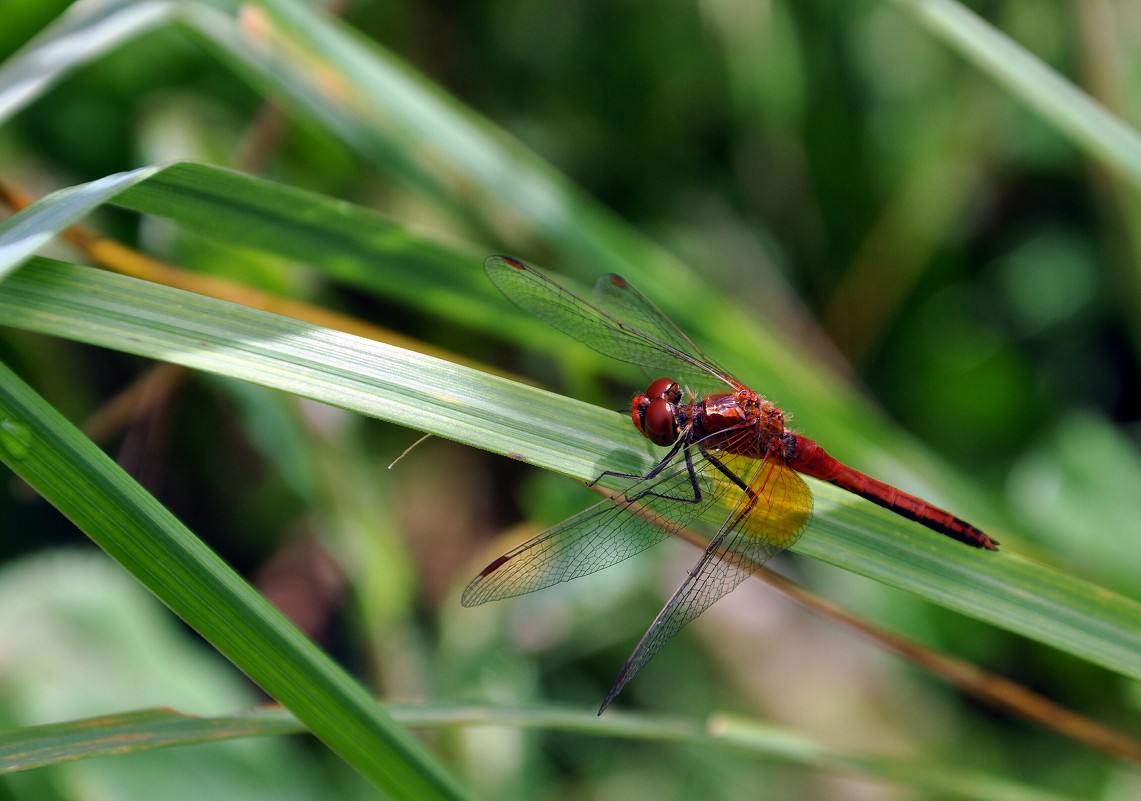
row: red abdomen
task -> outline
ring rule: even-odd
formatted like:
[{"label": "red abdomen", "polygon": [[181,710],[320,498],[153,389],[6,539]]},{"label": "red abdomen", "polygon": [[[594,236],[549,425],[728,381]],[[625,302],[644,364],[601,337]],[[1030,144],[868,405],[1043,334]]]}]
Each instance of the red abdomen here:
[{"label": "red abdomen", "polygon": [[786,463],[797,471],[831,483],[929,528],[971,546],[997,551],[998,543],[976,527],[940,508],[847,466],[828,454],[815,442],[798,434],[791,434],[793,447],[786,449]]}]

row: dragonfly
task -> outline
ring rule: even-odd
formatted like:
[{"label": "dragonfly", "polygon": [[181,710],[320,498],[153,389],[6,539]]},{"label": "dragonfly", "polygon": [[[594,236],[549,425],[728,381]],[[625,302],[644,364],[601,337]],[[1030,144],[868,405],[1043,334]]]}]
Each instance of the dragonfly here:
[{"label": "dragonfly", "polygon": [[630,409],[631,422],[651,443],[668,449],[657,465],[642,475],[606,470],[589,485],[608,479],[623,482],[621,490],[494,559],[466,588],[460,602],[468,607],[529,593],[605,569],[709,518],[719,520],[700,559],[659,612],[619,672],[597,713],[601,714],[669,639],[777,554],[794,544],[809,524],[813,508],[812,494],[800,474],[823,480],[968,546],[994,551],[999,544],[976,527],[946,511],[839,462],[814,441],[788,428],[784,412],[720,367],[628,281],[613,273],[598,279],[592,304],[528,265],[509,256],[491,256],[484,264],[489,279],[514,305],[602,354],[642,367],[652,379],[645,392],[634,396]]}]

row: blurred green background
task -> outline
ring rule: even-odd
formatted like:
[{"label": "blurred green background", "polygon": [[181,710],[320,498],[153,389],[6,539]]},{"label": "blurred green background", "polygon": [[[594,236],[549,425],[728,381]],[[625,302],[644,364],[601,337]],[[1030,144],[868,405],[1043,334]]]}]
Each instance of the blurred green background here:
[{"label": "blurred green background", "polygon": [[[726,297],[794,342],[804,367],[853,387],[869,409],[868,439],[891,421],[983,506],[1002,543],[1057,563],[1094,582],[1135,597],[1141,544],[1139,222],[1136,186],[1098,164],[918,22],[905,3],[747,0],[451,3],[340,2],[344,23],[519,140],[618,217],[694,268],[712,297]],[[96,438],[182,520],[385,699],[458,699],[592,708],[696,552],[678,543],[589,579],[488,609],[461,610],[458,591],[507,541],[494,539],[521,519],[549,525],[591,500],[573,481],[436,439],[385,469],[419,434],[229,381],[174,370],[158,374],[147,401],[97,427]],[[0,126],[0,179],[34,194],[177,157],[228,166],[370,207],[427,236],[481,253],[504,252],[588,279],[612,267],[568,258],[570,248],[519,221],[496,223],[459,178],[432,185],[409,178],[419,142],[366,154],[314,115],[280,110],[249,76],[176,26],[161,26],[69,74]],[[677,638],[621,697],[625,706],[697,717],[722,710],[779,724],[839,746],[972,766],[1083,798],[1133,798],[1141,791],[1138,772],[1032,725],[966,700],[944,684],[749,582]],[[0,630],[9,652],[0,663],[0,719],[14,726],[157,704],[216,713],[257,699],[257,693],[169,618],[95,632],[71,616],[93,605],[147,607],[70,524],[7,477],[0,495]],[[484,798],[912,798],[921,792],[716,750],[506,729],[470,729],[432,736],[445,761]],[[607,407],[622,408],[635,387],[601,377],[573,346],[557,362],[457,323],[443,306],[434,314],[318,279],[304,269],[111,210],[90,221],[102,232],[178,265],[327,306]],[[777,566],[857,612],[937,649],[975,661],[1098,719],[1136,730],[1137,686],[1124,678],[847,574],[791,557]],[[972,3],[985,19],[1124,117],[1135,121],[1141,83],[1141,18],[1128,2]],[[0,356],[78,424],[93,421],[119,393],[156,370],[140,359],[0,328]],[[301,741],[258,743],[259,753],[204,760],[213,765],[241,764],[218,792],[337,798],[363,791],[338,763]],[[64,781],[21,775],[10,797],[84,797],[82,788],[112,782],[118,797],[177,797],[157,754],[73,765]],[[7,60],[69,4],[5,0],[0,55]],[[804,430],[830,448],[827,420],[774,395]],[[872,472],[853,443],[841,455]],[[136,682],[114,680],[149,663]],[[369,566],[345,567],[346,550]],[[92,698],[93,684],[120,692]]]}]

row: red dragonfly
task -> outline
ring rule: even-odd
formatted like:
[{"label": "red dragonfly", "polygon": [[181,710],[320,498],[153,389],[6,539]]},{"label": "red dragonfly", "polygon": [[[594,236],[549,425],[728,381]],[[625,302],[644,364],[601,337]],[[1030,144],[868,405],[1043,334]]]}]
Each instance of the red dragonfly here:
[{"label": "red dragonfly", "polygon": [[607,477],[627,480],[627,487],[493,560],[466,589],[461,599],[465,607],[523,594],[598,571],[643,551],[715,511],[723,520],[701,558],[661,610],[621,670],[599,709],[599,715],[673,635],[770,559],[794,543],[808,525],[813,506],[812,494],[798,472],[826,481],[967,545],[996,551],[998,543],[977,528],[946,511],[840,463],[813,441],[785,427],[784,412],[722,369],[643,295],[617,274],[605,275],[595,284],[595,306],[523,263],[505,256],[491,256],[484,264],[489,278],[515,305],[603,354],[640,366],[657,379],[631,402],[632,423],[650,442],[670,449],[655,467],[643,475],[605,471],[591,485]]}]

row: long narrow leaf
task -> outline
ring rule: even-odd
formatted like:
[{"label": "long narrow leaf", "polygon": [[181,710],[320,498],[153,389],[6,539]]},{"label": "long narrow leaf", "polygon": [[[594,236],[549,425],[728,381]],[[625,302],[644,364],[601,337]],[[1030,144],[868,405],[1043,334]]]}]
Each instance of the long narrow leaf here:
[{"label": "long narrow leaf", "polygon": [[85,184],[65,188],[46,198],[35,213],[20,214],[6,221],[2,227],[3,236],[0,240],[0,279],[43,246],[67,227],[77,222],[99,206],[120,193],[130,185],[144,180],[159,171],[162,167],[148,167],[126,173],[116,174]]},{"label": "long narrow leaf", "polygon": [[0,67],[0,124],[37,99],[69,72],[170,20],[179,6],[168,0],[119,0],[115,2],[89,2],[74,3],[52,24]]},{"label": "long narrow leaf", "polygon": [[[258,383],[463,442],[583,479],[595,478],[603,469],[640,470],[653,463],[647,445],[618,414],[423,355],[224,302],[89,269],[36,259],[0,285],[0,322]],[[798,551],[894,586],[902,587],[945,606],[1052,645],[1133,677],[1141,678],[1141,604],[1010,553],[987,554],[962,547],[826,485],[812,483],[818,502],[815,524],[796,546]]]},{"label": "long narrow leaf", "polygon": [[[417,728],[498,726],[572,732],[648,741],[680,743],[736,751],[825,771],[854,775],[965,799],[996,801],[1058,801],[1062,797],[978,772],[907,759],[864,755],[847,749],[830,747],[784,729],[737,718],[716,717],[705,727],[688,720],[656,716],[613,713],[601,719],[588,712],[543,707],[520,709],[440,705],[428,706],[391,705],[385,708],[398,721]],[[296,720],[283,710],[269,709],[209,718],[182,715],[169,710],[152,709],[89,720],[66,722],[0,733],[0,773],[21,770],[80,759],[244,737],[278,735],[303,730]]]},{"label": "long narrow leaf", "polygon": [[304,636],[96,446],[4,366],[0,364],[0,459],[260,686],[296,714],[319,737],[360,772],[395,798],[456,799],[463,795],[421,744],[390,719],[378,703]]},{"label": "long narrow leaf", "polygon": [[965,6],[953,0],[892,0],[900,9],[917,20],[980,69],[990,75],[1024,103],[1036,111],[1092,157],[1127,177],[1134,185],[1141,185],[1141,134],[1111,113],[1106,108],[1054,71],[1038,58],[982,19]]},{"label": "long narrow leaf", "polygon": [[[451,319],[482,327],[498,334],[525,330],[527,343],[568,342],[554,331],[533,321],[504,317],[502,300],[474,266],[487,254],[462,252],[416,237],[376,214],[313,193],[285,187],[208,165],[176,163],[151,172],[151,167],[120,177],[120,191],[108,201],[146,213],[164,216],[179,224],[237,244],[263,249],[291,259],[308,259],[316,268],[352,285],[417,304],[430,297],[434,310],[445,310]],[[781,400],[800,397],[800,404],[785,409],[813,420],[812,433],[843,457],[845,446],[853,437],[870,446],[863,452],[866,465],[888,480],[905,471],[913,481],[938,488],[959,507],[977,510],[986,502],[959,482],[874,413],[846,387],[823,372],[810,371],[811,359],[804,358],[795,372],[786,371],[779,351],[766,346],[763,339],[748,339],[750,329],[735,326],[721,314],[709,316],[738,333],[751,352],[739,362],[750,370],[742,375],[780,376],[780,382],[754,385]],[[81,207],[92,211],[101,200],[61,192],[45,198],[0,227],[1,231],[27,217],[60,216],[73,220]],[[981,516],[975,511],[971,516],[989,525],[998,513]],[[618,365],[600,359],[606,370]]]}]

